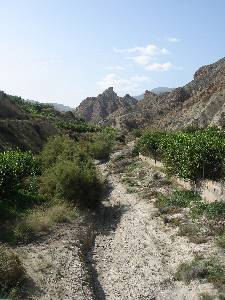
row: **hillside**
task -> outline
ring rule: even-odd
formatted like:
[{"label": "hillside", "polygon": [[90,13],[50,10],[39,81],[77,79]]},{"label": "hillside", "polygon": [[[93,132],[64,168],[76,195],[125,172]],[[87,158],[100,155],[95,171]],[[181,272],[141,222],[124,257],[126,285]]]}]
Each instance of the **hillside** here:
[{"label": "hillside", "polygon": [[28,102],[19,97],[7,95],[6,93],[0,91],[0,150],[2,150],[19,147],[20,149],[27,150],[31,150],[35,152],[39,151],[50,136],[54,135],[60,132],[60,130],[57,125],[60,122],[78,122],[77,118],[70,112],[66,112],[62,113],[55,109],[52,105],[35,102]]}]

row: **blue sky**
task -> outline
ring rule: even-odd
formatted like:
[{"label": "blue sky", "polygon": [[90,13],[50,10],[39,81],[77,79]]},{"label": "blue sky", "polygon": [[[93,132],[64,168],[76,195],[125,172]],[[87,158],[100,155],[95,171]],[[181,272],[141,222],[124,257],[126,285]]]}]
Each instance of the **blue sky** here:
[{"label": "blue sky", "polygon": [[149,89],[160,86],[176,87],[183,85],[191,80],[196,69],[205,64],[211,63],[225,56],[225,0],[219,0],[82,0],[0,0],[0,90],[27,98],[41,101],[62,103],[75,107],[87,96],[95,96],[109,86],[114,86],[114,90],[120,95],[127,93],[138,95]]}]

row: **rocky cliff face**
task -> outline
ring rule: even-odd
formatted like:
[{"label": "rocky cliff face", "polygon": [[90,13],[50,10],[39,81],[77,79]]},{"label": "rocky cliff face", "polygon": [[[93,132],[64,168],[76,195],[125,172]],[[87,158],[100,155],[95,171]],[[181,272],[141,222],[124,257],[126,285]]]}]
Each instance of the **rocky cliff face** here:
[{"label": "rocky cliff face", "polygon": [[123,110],[126,111],[137,104],[137,100],[129,95],[125,95],[124,97],[120,97],[114,92],[112,87],[110,87],[102,93],[95,97],[89,97],[82,101],[80,105],[75,109],[74,113],[77,117],[82,118],[87,121],[94,123],[99,123],[103,122],[112,114],[116,111],[120,111],[120,113],[123,113]]},{"label": "rocky cliff face", "polygon": [[192,125],[203,127],[212,124],[221,125],[225,125],[225,57],[215,63],[202,67],[195,72],[193,80],[183,87],[180,87],[173,90],[162,94],[156,94],[151,91],[146,91],[144,95],[144,99],[140,101],[130,109],[127,113],[121,112],[118,110],[108,117],[108,122],[116,127],[125,129],[142,127],[146,127],[162,129],[177,129]]}]

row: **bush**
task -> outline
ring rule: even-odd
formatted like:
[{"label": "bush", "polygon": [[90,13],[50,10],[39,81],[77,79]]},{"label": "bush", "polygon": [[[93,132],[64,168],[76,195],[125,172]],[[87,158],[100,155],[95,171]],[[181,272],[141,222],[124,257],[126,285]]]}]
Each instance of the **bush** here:
[{"label": "bush", "polygon": [[24,282],[25,276],[25,271],[19,258],[14,252],[3,246],[0,246],[0,297],[8,297],[13,298],[17,296],[20,292],[22,288]]},{"label": "bush", "polygon": [[161,139],[165,137],[165,133],[163,132],[159,132],[155,131],[157,132],[147,132],[144,134],[142,136],[139,140],[137,146],[137,147],[142,154],[145,155],[152,155],[155,160],[159,159],[161,155],[160,150]]},{"label": "bush", "polygon": [[200,130],[177,132],[170,133],[166,132],[147,132],[141,137],[138,143],[138,147],[140,152],[151,155],[156,159],[160,158],[164,163],[167,169],[168,173],[196,182],[202,179],[208,179],[217,180],[225,176],[225,133],[217,128],[209,128]]},{"label": "bush", "polygon": [[8,151],[0,153],[0,197],[2,198],[9,197],[13,193],[21,188],[23,184],[25,179],[30,176],[35,176],[38,172],[38,165],[31,152],[23,152],[19,151]]},{"label": "bush", "polygon": [[96,135],[93,142],[91,144],[90,142],[89,150],[92,157],[96,159],[108,159],[112,151],[114,144],[116,136],[116,131],[111,128],[106,128],[106,129]]},{"label": "bush", "polygon": [[45,145],[40,155],[39,156],[40,161],[42,165],[43,169],[46,169],[53,166],[58,160],[71,160],[78,159],[82,161],[86,161],[89,158],[87,153],[81,148],[80,144],[73,141],[73,140],[66,136],[54,136],[56,137],[51,137]]},{"label": "bush", "polygon": [[99,204],[102,194],[103,186],[94,166],[91,162],[85,163],[81,163],[77,160],[73,161],[66,160],[62,161],[63,160],[59,161],[53,166],[45,171],[40,178],[40,193],[44,196],[48,198],[52,198],[56,197],[65,199],[71,201],[77,205],[81,207],[94,208]]},{"label": "bush", "polygon": [[218,201],[210,203],[208,203],[208,204],[201,201],[199,202],[193,203],[192,207],[191,205],[192,216],[194,217],[198,217],[204,215],[208,218],[211,219],[217,219],[224,220],[225,216],[225,202],[223,201]]}]

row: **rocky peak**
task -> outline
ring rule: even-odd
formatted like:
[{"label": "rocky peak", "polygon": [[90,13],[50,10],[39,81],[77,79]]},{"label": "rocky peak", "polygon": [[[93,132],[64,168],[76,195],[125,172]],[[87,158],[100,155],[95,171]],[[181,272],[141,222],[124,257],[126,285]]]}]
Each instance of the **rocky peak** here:
[{"label": "rocky peak", "polygon": [[108,97],[117,97],[117,94],[114,92],[113,87],[110,87],[106,89],[101,95]]},{"label": "rocky peak", "polygon": [[151,97],[151,96],[155,96],[156,94],[148,90],[146,90],[144,94],[144,98]]}]

